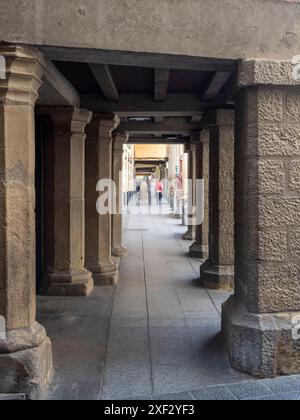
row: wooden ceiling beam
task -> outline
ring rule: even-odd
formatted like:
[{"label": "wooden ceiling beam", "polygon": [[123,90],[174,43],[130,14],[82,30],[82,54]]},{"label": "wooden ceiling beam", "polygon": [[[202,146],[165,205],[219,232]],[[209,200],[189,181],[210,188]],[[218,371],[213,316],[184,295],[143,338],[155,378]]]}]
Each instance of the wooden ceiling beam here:
[{"label": "wooden ceiling beam", "polygon": [[231,75],[231,72],[216,72],[210,79],[206,87],[202,96],[202,100],[205,101],[211,101],[217,98],[217,97],[226,83],[229,79]]},{"label": "wooden ceiling beam", "polygon": [[189,141],[189,138],[178,137],[175,139],[170,139],[163,137],[159,139],[154,137],[144,137],[140,136],[142,137],[130,137],[127,144],[158,144],[162,145],[171,144],[184,144]]},{"label": "wooden ceiling beam", "polygon": [[45,60],[44,78],[44,82],[41,87],[39,91],[39,97],[37,101],[37,105],[47,106],[56,105],[69,106],[80,107],[80,98],[79,94],[75,88],[71,84],[62,74],[52,62],[48,60]]},{"label": "wooden ceiling beam", "polygon": [[156,117],[188,117],[197,116],[202,112],[217,108],[224,107],[213,102],[206,102],[200,99],[198,94],[169,94],[167,100],[164,102],[154,102],[152,95],[144,94],[121,94],[119,103],[113,103],[109,102],[104,98],[98,95],[81,95],[81,106],[94,112],[115,113],[119,115],[119,117]]},{"label": "wooden ceiling beam", "polygon": [[108,65],[104,64],[90,64],[89,66],[106,99],[110,102],[115,102],[113,103],[119,102],[120,97],[114,80],[110,69]]},{"label": "wooden ceiling beam", "polygon": [[102,50],[83,48],[72,48],[40,45],[39,48],[49,59],[53,60],[69,62],[79,62],[86,63],[116,65],[154,68],[192,70],[208,72],[214,72],[233,71],[237,66],[237,62],[233,60],[224,60],[189,56],[166,54],[144,53],[106,50]]},{"label": "wooden ceiling beam", "polygon": [[120,131],[128,133],[130,135],[152,135],[156,136],[169,135],[180,135],[189,134],[194,131],[199,129],[199,124],[194,123],[190,123],[187,118],[182,118],[179,117],[175,118],[165,118],[163,123],[159,124],[156,124],[151,121],[146,121],[142,122],[138,121],[129,121],[126,123],[122,123],[119,127]]},{"label": "wooden ceiling beam", "polygon": [[155,69],[154,96],[155,103],[156,102],[165,102],[167,99],[168,89],[170,74],[170,70],[168,69]]}]

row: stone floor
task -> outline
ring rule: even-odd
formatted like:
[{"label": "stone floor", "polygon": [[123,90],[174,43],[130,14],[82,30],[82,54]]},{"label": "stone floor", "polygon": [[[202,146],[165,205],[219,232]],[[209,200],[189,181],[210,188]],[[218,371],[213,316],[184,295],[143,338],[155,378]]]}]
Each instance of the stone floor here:
[{"label": "stone floor", "polygon": [[204,290],[198,286],[197,279],[201,262],[189,259],[186,254],[191,242],[182,241],[182,236],[186,229],[180,225],[180,221],[167,214],[131,216],[127,221],[126,238],[129,256],[121,262],[120,280],[116,289],[109,287],[97,287],[89,298],[60,298],[38,297],[38,319],[47,329],[48,335],[52,338],[54,352],[55,378],[46,398],[53,400],[78,400],[173,399],[194,400],[275,399],[300,399],[300,381],[299,377],[283,378],[272,381],[256,381],[242,374],[231,370],[220,334],[221,304],[229,297],[228,293]]}]

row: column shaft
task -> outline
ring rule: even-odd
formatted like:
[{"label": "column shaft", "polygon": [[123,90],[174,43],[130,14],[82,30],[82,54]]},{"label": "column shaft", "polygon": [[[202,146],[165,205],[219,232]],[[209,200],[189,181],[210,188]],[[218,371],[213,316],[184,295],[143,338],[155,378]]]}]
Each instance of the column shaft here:
[{"label": "column shaft", "polygon": [[70,107],[55,107],[48,111],[50,115],[50,120],[46,125],[46,140],[45,144],[47,160],[45,171],[45,178],[46,192],[45,197],[46,207],[45,211],[46,227],[45,231],[46,235],[45,248],[46,270],[45,283],[41,293],[48,295],[67,296],[88,296],[94,286],[91,274],[84,267],[85,258],[84,241],[85,236],[84,189],[85,126],[91,119],[91,112]]},{"label": "column shaft", "polygon": [[190,247],[190,255],[192,258],[204,260],[208,258],[209,228],[209,134],[208,130],[203,130],[200,135],[198,132],[196,142],[196,176],[198,180],[204,180],[204,203],[200,203],[204,208],[204,218],[203,223],[196,226],[196,240],[194,244]]},{"label": "column shaft", "polygon": [[300,305],[300,154],[300,88],[292,77],[291,63],[252,61],[241,63],[240,82],[241,90],[237,100],[237,114],[236,131],[237,135],[236,158],[236,236],[235,240],[236,254],[236,286],[235,295],[223,306],[223,328],[232,365],[239,370],[262,377],[300,373],[300,350],[298,337]]},{"label": "column shaft", "polygon": [[113,256],[118,257],[124,257],[127,255],[127,251],[123,244],[123,215],[122,213],[124,196],[123,198],[123,159],[124,145],[128,140],[128,135],[124,134],[117,133],[114,137],[113,148],[113,180],[116,186],[116,213],[112,217],[112,252]]},{"label": "column shaft", "polygon": [[99,285],[116,284],[118,277],[118,271],[116,266],[112,260],[112,215],[108,210],[106,214],[98,214],[96,206],[97,200],[103,198],[103,194],[107,194],[107,191],[96,192],[97,183],[102,180],[112,180],[112,131],[118,126],[119,122],[118,117],[108,116],[100,114],[94,116],[92,123],[88,126],[87,133],[86,166],[86,266],[93,274],[94,282]]},{"label": "column shaft", "polygon": [[209,199],[209,259],[201,266],[201,282],[206,287],[216,289],[232,289],[234,284],[234,111],[228,110],[218,111],[214,114],[215,123],[210,129],[210,176]]},{"label": "column shaft", "polygon": [[196,234],[195,215],[194,213],[196,205],[196,149],[196,145],[190,144],[186,150],[189,154],[188,169],[188,178],[189,182],[188,189],[188,198],[189,202],[192,206],[192,210],[191,214],[188,214],[188,218],[193,222],[188,225],[188,231],[184,235],[182,239],[192,241],[196,239]]},{"label": "column shaft", "polygon": [[0,55],[5,58],[7,68],[6,79],[0,81],[0,307],[1,325],[6,323],[6,331],[1,331],[1,334],[6,333],[6,339],[0,341],[0,393],[22,392],[31,398],[38,398],[51,378],[52,366],[51,344],[43,327],[36,322],[36,290],[35,217],[35,142],[34,107],[40,85],[44,67],[43,57],[30,50],[13,46],[0,46]]}]

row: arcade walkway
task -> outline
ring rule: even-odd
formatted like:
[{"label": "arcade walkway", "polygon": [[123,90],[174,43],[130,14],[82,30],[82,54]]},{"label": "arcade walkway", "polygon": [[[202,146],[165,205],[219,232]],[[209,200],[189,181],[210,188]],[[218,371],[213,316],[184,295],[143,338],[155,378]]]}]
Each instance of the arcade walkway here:
[{"label": "arcade walkway", "polygon": [[229,296],[221,292],[207,291],[198,287],[196,279],[198,275],[200,262],[190,260],[186,255],[190,243],[180,240],[186,229],[179,225],[180,221],[168,215],[158,216],[133,216],[127,221],[126,240],[130,255],[122,261],[120,281],[115,291],[110,287],[97,287],[89,299],[75,298],[56,298],[38,297],[39,316],[38,320],[46,327],[53,344],[56,374],[47,399],[136,399],[167,398],[190,399],[203,397],[203,391],[192,392],[211,385],[225,385],[217,389],[208,387],[208,396],[213,389],[215,398],[236,399],[226,385],[247,382],[247,387],[252,386],[263,397],[274,395],[270,390],[245,376],[231,370],[219,335],[221,303]]}]

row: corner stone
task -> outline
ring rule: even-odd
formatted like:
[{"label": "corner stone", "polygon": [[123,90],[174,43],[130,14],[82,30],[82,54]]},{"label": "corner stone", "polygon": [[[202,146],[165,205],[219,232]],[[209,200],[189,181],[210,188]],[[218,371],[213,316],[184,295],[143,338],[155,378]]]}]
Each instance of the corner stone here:
[{"label": "corner stone", "polygon": [[222,328],[231,364],[236,370],[261,378],[271,378],[282,375],[300,374],[300,341],[293,338],[293,330],[294,326],[292,320],[294,315],[299,317],[300,313],[262,314],[255,314],[249,313],[244,305],[238,302],[233,295],[223,306],[222,323]]},{"label": "corner stone", "polygon": [[46,336],[45,329],[36,322],[31,328],[23,329],[8,333],[7,341],[0,341],[0,368],[1,374],[0,389],[0,393],[22,393],[26,395],[28,399],[34,400],[41,399],[46,391],[49,383],[51,382],[53,373],[51,340]]}]

